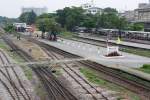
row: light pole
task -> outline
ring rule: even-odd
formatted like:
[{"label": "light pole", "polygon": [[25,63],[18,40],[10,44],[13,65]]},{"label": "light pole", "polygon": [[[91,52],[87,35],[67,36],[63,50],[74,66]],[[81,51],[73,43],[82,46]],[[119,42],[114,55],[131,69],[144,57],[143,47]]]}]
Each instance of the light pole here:
[{"label": "light pole", "polygon": [[109,37],[110,31],[109,30],[107,32],[107,36],[106,45],[108,48],[109,44]]},{"label": "light pole", "polygon": [[107,52],[107,56],[109,53],[109,37],[110,31],[108,29],[107,34],[107,38],[106,42]]}]

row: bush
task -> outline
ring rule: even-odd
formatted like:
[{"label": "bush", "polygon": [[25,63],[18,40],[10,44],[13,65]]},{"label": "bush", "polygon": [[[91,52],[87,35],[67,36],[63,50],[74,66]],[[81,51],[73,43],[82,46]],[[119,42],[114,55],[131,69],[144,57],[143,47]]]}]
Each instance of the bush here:
[{"label": "bush", "polygon": [[150,69],[150,64],[144,64],[142,68],[146,69]]},{"label": "bush", "polygon": [[139,70],[144,72],[150,74],[150,64],[144,64]]},{"label": "bush", "polygon": [[7,24],[4,28],[5,32],[10,33],[16,32],[15,31],[15,27],[11,24]]}]

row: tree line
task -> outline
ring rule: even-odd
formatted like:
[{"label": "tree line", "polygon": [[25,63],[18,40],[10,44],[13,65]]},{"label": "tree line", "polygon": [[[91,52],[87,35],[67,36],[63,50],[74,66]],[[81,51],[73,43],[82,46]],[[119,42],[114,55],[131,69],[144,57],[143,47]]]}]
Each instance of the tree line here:
[{"label": "tree line", "polygon": [[57,13],[46,13],[39,16],[36,15],[33,11],[29,12],[23,13],[18,18],[20,22],[24,22],[30,25],[35,24],[39,30],[43,32],[43,33],[47,31],[55,31],[57,32],[61,30],[65,30],[72,31],[76,26],[80,27],[93,28],[103,28],[112,29],[129,30],[136,31],[143,30],[143,24],[139,23],[131,23],[127,22],[125,18],[119,16],[119,14],[117,10],[113,8],[105,8],[102,13],[98,13],[94,15],[90,14],[91,13],[87,14],[86,15],[85,10],[84,10],[80,7],[65,7],[64,9],[60,9],[55,12]]}]

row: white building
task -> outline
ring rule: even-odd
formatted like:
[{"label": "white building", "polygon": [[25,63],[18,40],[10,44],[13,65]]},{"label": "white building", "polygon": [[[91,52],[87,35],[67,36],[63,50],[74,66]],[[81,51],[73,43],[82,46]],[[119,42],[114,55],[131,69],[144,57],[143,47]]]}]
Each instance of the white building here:
[{"label": "white building", "polygon": [[41,15],[41,14],[49,12],[47,11],[49,10],[45,7],[41,8],[36,8],[33,7],[29,8],[22,8],[22,13],[29,12],[33,11],[37,16]]},{"label": "white building", "polygon": [[26,28],[27,27],[26,23],[13,23],[13,27],[14,26],[17,28],[21,27]]},{"label": "white building", "polygon": [[93,15],[98,13],[101,14],[102,13],[102,9],[98,7],[95,7],[93,3],[94,2],[90,3],[87,3],[80,6],[85,10],[86,10],[86,14],[89,13],[93,14]]},{"label": "white building", "polygon": [[80,6],[82,7],[82,8],[87,10],[88,9],[92,7],[94,7],[94,5],[89,3],[87,3]]},{"label": "white building", "polygon": [[98,13],[98,14],[102,14],[102,9],[97,7],[92,7],[88,9],[87,12],[93,14],[94,15]]}]

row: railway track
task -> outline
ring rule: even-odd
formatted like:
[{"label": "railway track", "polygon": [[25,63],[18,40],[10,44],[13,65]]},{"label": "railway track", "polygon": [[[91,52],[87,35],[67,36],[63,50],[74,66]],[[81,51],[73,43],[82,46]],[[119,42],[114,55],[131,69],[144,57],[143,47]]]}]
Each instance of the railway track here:
[{"label": "railway track", "polygon": [[52,73],[48,68],[44,68],[40,66],[38,68],[34,68],[33,66],[33,69],[39,77],[42,82],[48,93],[48,95],[51,99],[52,100],[77,100],[76,97],[73,96],[68,90],[64,88],[58,80],[54,77]]},{"label": "railway track", "polygon": [[[0,59],[2,64],[7,66],[3,67],[5,68],[0,68],[0,71],[2,76],[0,77],[4,78],[0,80],[4,86],[7,90],[13,100],[31,100],[31,99],[27,91],[23,85],[23,84],[20,79],[14,68],[14,66],[9,66],[8,68],[7,64],[11,64],[10,60],[8,58],[3,51],[0,50]],[[14,76],[15,78],[18,80],[14,80]],[[18,84],[19,82],[19,86]]]},{"label": "railway track", "polygon": [[[139,78],[139,77],[132,75],[128,73],[125,73],[128,75],[132,77],[133,77],[137,78],[134,80],[128,78],[124,76],[120,70],[112,69],[106,67],[102,65],[92,62],[86,61],[88,62],[82,61],[80,62],[76,62],[83,65],[84,65],[84,66],[92,68],[98,71],[103,74],[101,77],[106,80],[112,82],[128,89],[135,92],[135,93],[139,94],[142,98],[142,100],[150,100],[150,95],[149,97],[150,92],[149,81],[142,79]],[[55,52],[55,53],[60,55],[64,58],[67,58],[78,57],[80,56],[76,56],[65,52],[65,54],[63,53],[64,51],[56,49],[50,46],[43,43],[39,42],[35,40],[34,41],[30,40],[30,41],[35,43],[44,48],[48,51],[46,52]],[[136,79],[140,79],[141,81],[141,82],[137,80]],[[143,85],[143,80],[144,82],[145,83],[146,81],[146,84],[144,84]]]},{"label": "railway track", "polygon": [[[103,76],[100,77],[108,81],[112,82],[128,89],[140,95],[143,99],[144,100],[150,100],[150,82],[146,80],[141,79],[142,81],[135,80],[137,79],[137,77],[135,76],[127,73],[126,72],[124,76],[123,74],[124,72],[119,70],[117,71],[109,68],[105,68],[105,66],[103,66],[94,62],[86,61],[81,61],[80,63],[84,65],[94,69],[98,71],[103,73]],[[132,76],[136,78],[134,81],[132,77],[132,79],[127,78],[131,76],[130,75]],[[143,84],[143,80],[145,83],[147,84]],[[129,75],[129,76],[126,77],[126,75]]]},{"label": "railway track", "polygon": [[[38,77],[41,81],[47,92],[48,96],[50,99],[51,100],[77,100],[75,96],[70,93],[67,89],[66,90],[62,84],[61,86],[61,84],[52,73],[51,70],[44,66],[38,65],[29,65],[30,68],[32,68],[32,70],[36,73]],[[25,61],[30,62],[35,61],[32,57],[25,52],[19,49],[18,48],[11,40],[8,39],[10,38],[3,38],[7,44],[11,47],[13,51],[17,52],[17,54],[19,54]]]},{"label": "railway track", "polygon": [[[100,99],[106,100],[110,100],[117,99],[117,97],[110,95],[109,97],[107,94],[107,96],[103,94],[103,91],[99,91],[97,88],[92,85],[85,79],[77,72],[75,71],[73,67],[69,65],[64,63],[65,64],[61,64],[61,66],[63,69],[68,75],[69,76],[77,83],[82,87],[80,88],[83,88],[86,92],[87,93],[83,95],[88,95],[86,94],[90,95],[91,99],[90,97],[90,100],[102,100]],[[62,56],[60,56],[53,52],[50,52],[46,51],[43,47],[43,49],[54,61],[55,59],[58,60],[63,59]]]},{"label": "railway track", "polygon": [[16,52],[23,60],[24,58],[24,61],[30,62],[35,60],[32,58],[32,57],[22,50],[19,49],[9,38],[5,36],[6,37],[2,37],[2,38],[7,44],[8,45],[10,46],[11,50],[9,51],[14,52]]},{"label": "railway track", "polygon": [[[140,95],[143,100],[150,100],[150,83],[149,81],[136,76],[123,71],[114,69],[108,68],[102,65],[98,64],[94,62],[88,61],[79,61],[81,62],[77,62],[87,67],[93,68],[94,69],[98,71],[104,75],[101,78],[119,85],[132,91]],[[48,45],[42,46],[45,44],[43,43],[35,42],[35,39],[33,42],[38,44],[40,46],[46,49],[50,52],[52,47]],[[61,55],[64,59],[66,56],[66,55],[65,55],[61,53],[56,52],[57,48],[56,50],[51,51],[54,52]],[[66,57],[72,58],[72,55],[68,54],[67,55],[68,56]],[[130,78],[131,77],[133,78]]]}]

